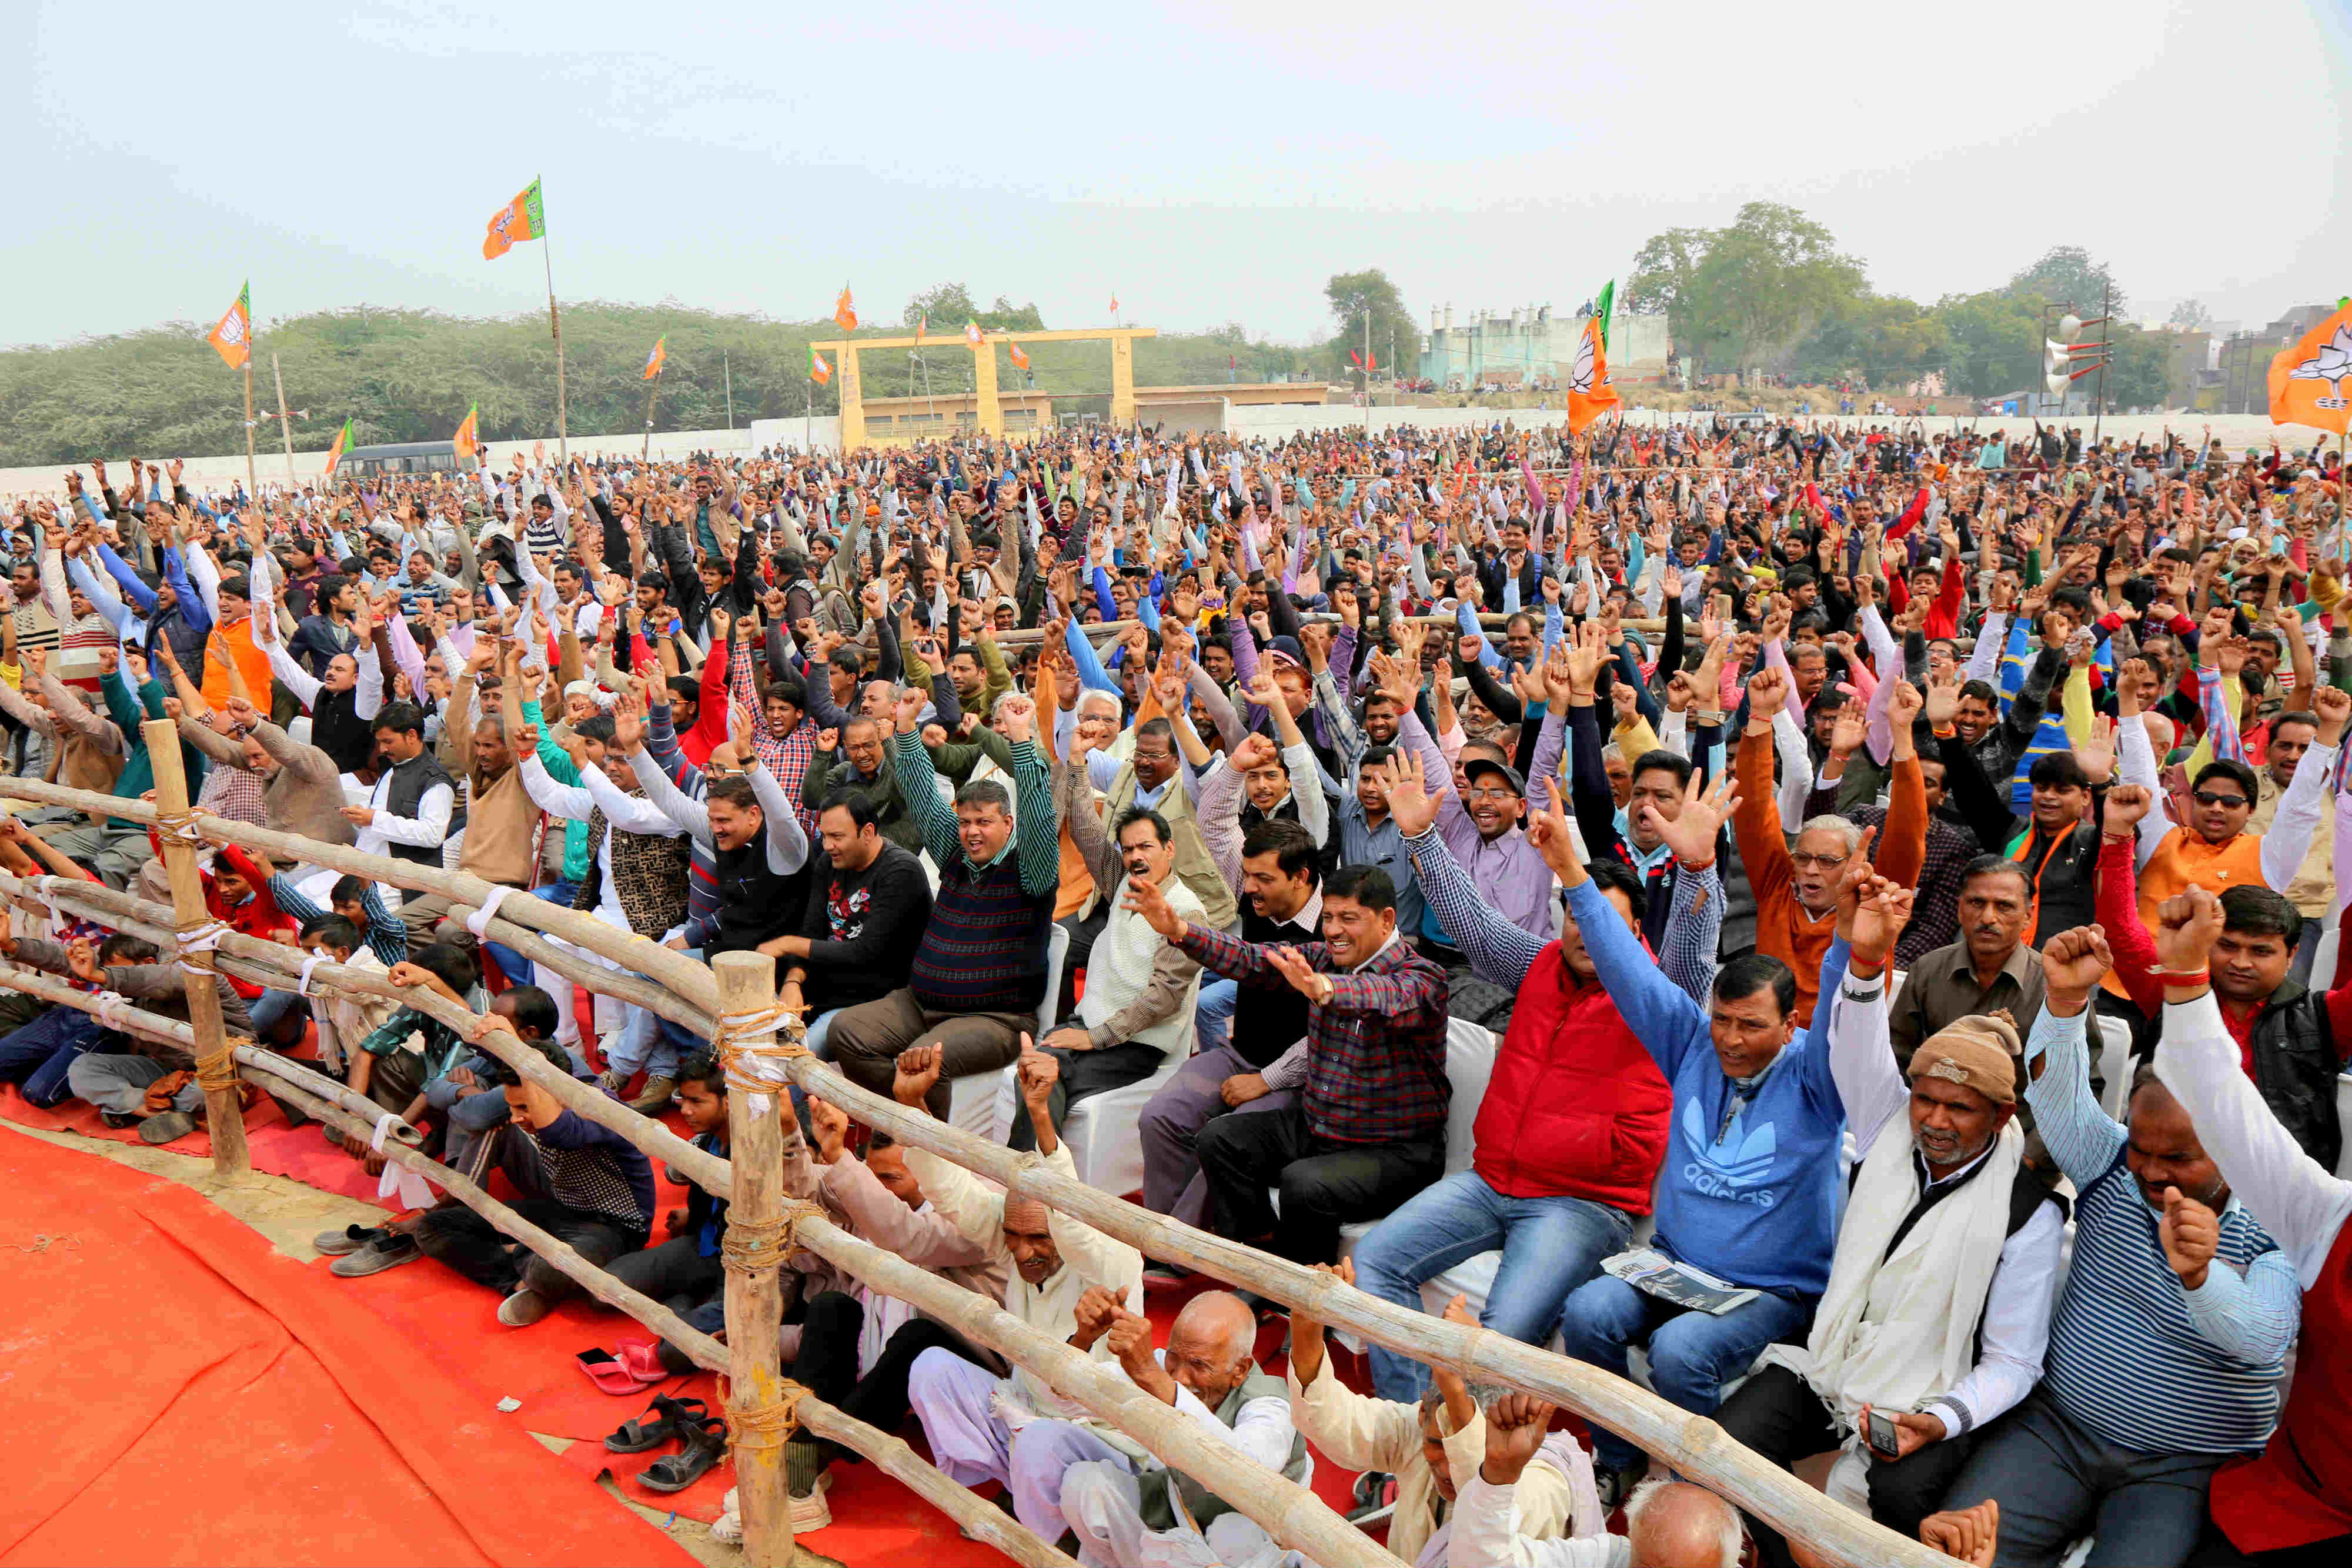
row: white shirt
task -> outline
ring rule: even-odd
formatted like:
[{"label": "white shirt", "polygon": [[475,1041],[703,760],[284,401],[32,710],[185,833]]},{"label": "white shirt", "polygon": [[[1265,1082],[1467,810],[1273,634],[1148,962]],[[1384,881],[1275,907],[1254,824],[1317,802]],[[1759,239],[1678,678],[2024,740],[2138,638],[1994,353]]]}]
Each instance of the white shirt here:
[{"label": "white shirt", "polygon": [[616,879],[612,875],[611,851],[614,832],[648,833],[675,838],[685,831],[648,799],[626,794],[598,767],[582,769],[583,786],[565,786],[551,779],[534,752],[524,757],[520,766],[524,785],[532,800],[550,814],[573,821],[588,821],[595,810],[602,808],[609,827],[596,848],[602,892],[595,916],[624,933],[632,929],[620,900]]},{"label": "white shirt", "polygon": [[1447,1542],[1447,1568],[1632,1568],[1632,1551],[1629,1538],[1610,1534],[1536,1540],[1519,1533],[1514,1487],[1486,1483],[1480,1473],[1460,1489]]}]

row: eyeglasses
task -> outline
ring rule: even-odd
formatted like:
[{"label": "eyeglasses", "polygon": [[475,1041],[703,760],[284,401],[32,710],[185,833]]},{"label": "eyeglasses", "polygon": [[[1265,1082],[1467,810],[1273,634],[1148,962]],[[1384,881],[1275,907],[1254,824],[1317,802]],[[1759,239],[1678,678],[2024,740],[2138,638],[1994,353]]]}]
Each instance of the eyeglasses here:
[{"label": "eyeglasses", "polygon": [[2207,790],[2194,791],[2194,800],[2200,804],[2210,807],[2240,808],[2247,807],[2250,803],[2247,798],[2242,796],[2221,794]]},{"label": "eyeglasses", "polygon": [[1816,868],[1825,872],[1837,870],[1845,863],[1849,856],[1816,854],[1800,852],[1790,853],[1791,865],[1799,869]]}]

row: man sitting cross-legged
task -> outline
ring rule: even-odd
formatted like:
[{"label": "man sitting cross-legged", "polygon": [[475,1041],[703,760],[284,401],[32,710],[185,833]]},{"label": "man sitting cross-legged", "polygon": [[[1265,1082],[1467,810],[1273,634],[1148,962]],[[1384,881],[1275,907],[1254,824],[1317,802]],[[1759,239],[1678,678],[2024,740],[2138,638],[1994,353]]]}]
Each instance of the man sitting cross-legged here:
[{"label": "man sitting cross-legged", "polygon": [[[1042,1377],[1018,1366],[1006,1378],[943,1346],[925,1349],[913,1362],[907,1391],[940,1470],[967,1488],[992,1479],[1009,1489],[1017,1520],[1047,1540],[1063,1533],[1059,1485],[1069,1461],[1123,1451],[1114,1444],[1130,1441],[1055,1393]],[[1091,1291],[1101,1291],[1126,1311],[1140,1313],[1142,1256],[1134,1249],[1029,1199],[1012,1197],[975,1179],[951,1162],[910,1147],[906,1162],[937,1208],[992,1261],[1010,1262],[1002,1304],[1025,1323],[1108,1362],[1113,1356],[1100,1332],[1083,1332],[1079,1303]],[[1024,1036],[1018,1073],[1022,1100],[1045,1161],[1066,1176],[1076,1169],[1053,1128],[1050,1104],[1058,1065]],[[941,1046],[912,1047],[899,1058],[891,1092],[902,1105],[925,1107],[940,1081]],[[1059,1441],[1032,1443],[1025,1436],[1047,1416]]]},{"label": "man sitting cross-legged", "polygon": [[[1082,1561],[1171,1568],[1248,1568],[1298,1560],[1277,1548],[1266,1530],[1189,1475],[1121,1452],[1087,1431],[1059,1422],[1040,1422],[1024,1429],[1016,1444],[1016,1469],[1041,1468],[1033,1455],[1057,1450],[1070,1454],[1059,1488],[1061,1515],[1080,1542]],[[1303,1485],[1311,1478],[1312,1461],[1293,1420],[1286,1388],[1255,1364],[1255,1315],[1239,1297],[1225,1291],[1205,1291],[1189,1301],[1171,1325],[1167,1348],[1155,1354],[1150,1322],[1098,1291],[1081,1301],[1078,1343],[1100,1333],[1130,1382],[1259,1466]]]}]

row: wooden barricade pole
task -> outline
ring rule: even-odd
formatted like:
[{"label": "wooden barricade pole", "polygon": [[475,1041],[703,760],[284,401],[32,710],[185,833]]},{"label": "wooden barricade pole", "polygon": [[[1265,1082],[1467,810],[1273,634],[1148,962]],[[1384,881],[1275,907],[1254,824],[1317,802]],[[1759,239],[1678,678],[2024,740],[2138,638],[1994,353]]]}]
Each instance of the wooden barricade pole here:
[{"label": "wooden barricade pole", "polygon": [[[215,1176],[240,1179],[249,1171],[242,1109],[241,1082],[226,1036],[211,949],[182,949],[176,956],[184,975],[190,1021],[194,1034],[195,1077],[205,1096],[208,1132]],[[154,778],[160,834],[171,889],[175,929],[185,936],[209,924],[176,722],[167,718],[143,721],[141,728]]]},{"label": "wooden barricade pole", "polygon": [[712,962],[721,1009],[711,1040],[729,1081],[729,1162],[731,1189],[723,1256],[730,1386],[726,1409],[733,1451],[745,1556],[753,1568],[782,1568],[795,1555],[784,1448],[790,1434],[791,1408],[778,1364],[782,1307],[779,1271],[788,1245],[783,1215],[782,1104],[787,1093],[781,1073],[771,1082],[755,1074],[745,1050],[761,1046],[761,1019],[767,1019],[771,1036],[776,1021],[774,960],[756,952],[719,954]]}]

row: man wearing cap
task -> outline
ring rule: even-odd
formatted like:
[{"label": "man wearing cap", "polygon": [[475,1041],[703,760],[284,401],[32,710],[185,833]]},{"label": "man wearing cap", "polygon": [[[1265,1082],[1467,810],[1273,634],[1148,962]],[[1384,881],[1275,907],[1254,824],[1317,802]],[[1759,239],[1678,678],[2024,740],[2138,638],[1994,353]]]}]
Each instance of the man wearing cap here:
[{"label": "man wearing cap", "polygon": [[[1886,965],[1916,895],[1858,863],[1841,883],[1838,941],[1851,944],[1846,976],[1832,1006],[1829,1067],[1859,1155],[1825,1291],[1804,1344],[1775,1344],[1717,1417],[1736,1439],[1782,1465],[1843,1445],[1865,1471],[1855,1479],[1876,1521],[1909,1537],[1935,1510],[1983,1427],[2023,1400],[2041,1375],[2063,1238],[2063,1207],[2022,1167],[2024,1138],[2016,1123],[2020,1041],[2016,1023],[2000,1012],[1958,1018],[1910,1052],[1907,1079],[1887,1045]],[[1788,1563],[1787,1544],[1759,1520],[1749,1521],[1766,1564]],[[1892,1419],[1895,1447],[1886,1451],[1868,1440],[1872,1413]]]}]

